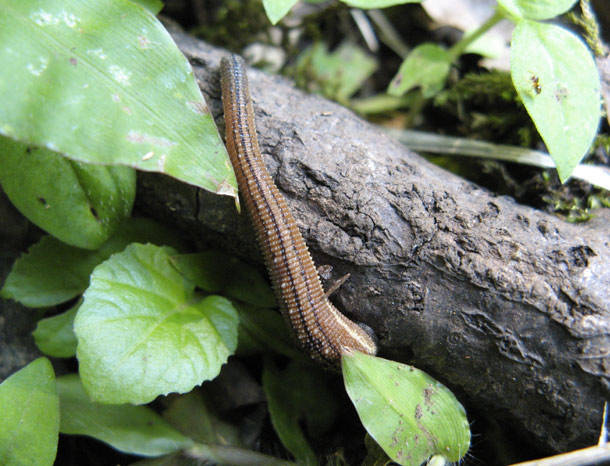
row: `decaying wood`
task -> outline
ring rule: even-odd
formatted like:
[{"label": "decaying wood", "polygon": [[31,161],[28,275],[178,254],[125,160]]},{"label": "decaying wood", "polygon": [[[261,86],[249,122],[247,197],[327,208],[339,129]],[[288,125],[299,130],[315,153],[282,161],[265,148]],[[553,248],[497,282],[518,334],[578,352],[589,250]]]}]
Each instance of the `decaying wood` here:
[{"label": "decaying wood", "polygon": [[[603,211],[585,226],[574,225],[495,195],[426,162],[344,108],[318,97],[305,95],[283,79],[252,70],[249,74],[261,145],[273,177],[285,195],[318,264],[331,264],[337,277],[350,273],[351,277],[333,297],[337,305],[351,318],[367,323],[377,334],[383,356],[405,361],[426,370],[455,390],[467,408],[495,419],[501,427],[532,439],[550,450],[562,451],[596,443],[604,400],[610,398],[610,212]],[[236,213],[232,200],[199,191],[161,176],[141,175],[138,208],[195,237],[201,246],[222,247],[254,261],[260,261],[248,220]],[[173,37],[192,63],[201,86],[219,126],[223,127],[217,69],[222,52],[176,31]]]}]

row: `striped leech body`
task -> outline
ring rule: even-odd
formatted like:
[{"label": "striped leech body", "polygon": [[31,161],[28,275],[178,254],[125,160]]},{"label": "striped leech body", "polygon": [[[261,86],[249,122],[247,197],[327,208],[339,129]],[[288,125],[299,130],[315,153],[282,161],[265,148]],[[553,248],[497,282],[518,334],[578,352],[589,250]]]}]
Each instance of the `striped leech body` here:
[{"label": "striped leech body", "polygon": [[326,297],[317,271],[303,238],[285,200],[276,187],[267,170],[259,148],[244,62],[239,56],[233,55],[221,60],[222,96],[226,129],[226,144],[236,176],[239,190],[254,227],[259,245],[262,251],[276,297],[283,313],[287,319],[299,344],[314,359],[327,364],[336,364],[344,351],[356,350],[371,354],[376,354],[376,345],[370,335],[359,326],[339,312]]}]

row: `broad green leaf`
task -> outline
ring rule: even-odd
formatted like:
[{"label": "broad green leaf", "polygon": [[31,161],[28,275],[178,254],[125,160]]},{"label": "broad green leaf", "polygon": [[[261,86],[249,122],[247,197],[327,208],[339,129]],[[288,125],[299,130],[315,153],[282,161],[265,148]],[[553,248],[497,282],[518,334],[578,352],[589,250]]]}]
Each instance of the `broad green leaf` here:
[{"label": "broad green leaf", "polygon": [[[0,136],[0,184],[13,204],[32,222],[64,242],[81,248],[94,249],[100,246],[116,228],[119,222],[129,215],[135,198],[135,172],[127,167],[110,167],[82,163],[69,160],[46,149],[38,149]],[[2,76],[0,71],[0,89],[2,86]]]},{"label": "broad green leaf", "polygon": [[558,26],[531,21],[523,20],[517,26],[513,34],[511,50],[511,74],[514,86],[536,126],[556,165],[561,180],[565,182],[588,150],[596,134],[600,118],[600,81],[594,61],[588,49],[580,39],[570,32]]},{"label": "broad green leaf", "polygon": [[313,465],[317,464],[316,456],[308,442],[299,424],[299,420],[290,406],[290,400],[285,391],[281,375],[276,368],[267,366],[263,372],[263,387],[266,394],[268,407],[271,418],[272,424],[282,443],[294,456],[299,464]]},{"label": "broad green leaf", "polygon": [[243,355],[255,354],[269,349],[293,359],[305,358],[303,353],[297,350],[291,338],[285,321],[278,311],[271,309],[259,308],[239,303],[235,303],[239,314],[239,333],[238,354]]},{"label": "broad green leaf", "polygon": [[16,261],[0,292],[1,297],[18,301],[27,307],[49,307],[69,300],[84,292],[89,283],[89,277],[94,268],[113,254],[122,251],[130,242],[150,243],[161,245],[169,245],[180,248],[181,244],[177,233],[151,220],[143,218],[127,218],[119,226],[113,236],[96,251],[92,251],[69,246],[49,236],[43,238]]},{"label": "broad green leaf", "polygon": [[466,453],[470,444],[470,429],[464,408],[447,388],[423,372],[410,366],[357,352],[342,357],[342,368],[346,390],[355,407],[366,430],[379,444],[392,460],[404,465],[418,466],[436,453],[449,461],[459,461]]},{"label": "broad green leaf", "polygon": [[549,19],[564,13],[570,9],[578,0],[498,0],[498,4],[511,15],[521,18],[540,20]]},{"label": "broad green leaf", "polygon": [[163,417],[173,426],[183,433],[199,443],[214,445],[222,445],[241,446],[242,442],[240,438],[239,430],[237,426],[225,422],[221,420],[214,414],[205,401],[201,392],[196,389],[189,393],[173,398],[170,403],[168,409],[163,412]]},{"label": "broad green leaf", "polygon": [[42,319],[38,322],[33,334],[36,344],[41,351],[50,356],[61,358],[73,357],[76,353],[77,340],[73,330],[74,317],[82,301],[81,299],[71,308],[65,312],[49,318]]},{"label": "broad green leaf", "polygon": [[322,370],[314,367],[310,364],[303,364],[293,360],[285,371],[280,371],[268,360],[264,366],[262,381],[267,400],[271,420],[275,430],[283,444],[295,457],[299,463],[310,464],[317,464],[315,454],[309,445],[301,426],[306,425],[309,436],[318,437],[327,432],[334,420],[337,412],[336,395],[328,388],[326,375]]},{"label": "broad green leaf", "polygon": [[59,424],[59,406],[54,371],[48,359],[40,357],[6,379],[0,386],[0,463],[4,466],[39,465],[53,465],[57,448]]},{"label": "broad green leaf", "polygon": [[306,88],[311,92],[319,92],[328,97],[344,103],[360,88],[362,84],[377,68],[377,62],[359,47],[347,42],[345,42],[332,52],[328,51],[326,44],[319,41],[299,56],[296,71],[296,78],[300,85]]},{"label": "broad green leaf", "polygon": [[424,97],[428,98],[433,96],[443,88],[450,69],[452,58],[448,51],[438,45],[430,43],[426,43],[418,46],[411,51],[400,67],[398,72],[392,80],[388,88],[389,95],[401,96],[413,88],[420,87]]},{"label": "broad green leaf", "polygon": [[108,405],[92,402],[85,391],[78,376],[75,373],[57,378],[57,389],[59,394],[61,418],[60,432],[64,434],[84,435],[92,437],[107,443],[117,450],[127,453],[145,456],[159,456],[189,447],[194,443],[191,439],[183,435],[166,422],[162,417],[147,407],[128,405]]},{"label": "broad green leaf", "polygon": [[211,191],[236,196],[236,183],[225,149],[195,80],[190,66],[159,21],[147,10],[127,0],[0,0],[0,61],[3,65],[0,72],[0,134],[25,143],[41,146],[75,160],[111,165],[124,165],[147,171],[161,172]]},{"label": "broad green leaf", "polygon": [[219,293],[228,297],[237,299],[256,306],[267,307],[272,307],[276,306],[274,295],[268,283],[258,269],[245,263],[230,255],[217,251],[207,251],[199,253],[179,255],[172,257],[172,262],[179,271],[201,288],[210,293]]},{"label": "broad green leaf", "polygon": [[177,254],[172,248],[133,244],[97,267],[91,276],[91,283],[84,295],[84,301],[77,314],[74,326],[78,341],[77,354],[82,382],[93,400],[106,403],[147,403],[159,395],[174,392],[184,393],[206,380],[213,379],[236,347],[238,318],[236,311],[228,300],[219,296],[211,296],[201,299],[195,295],[193,283],[182,276],[172,265],[170,256]]},{"label": "broad green leaf", "polygon": [[263,5],[267,16],[273,25],[277,24],[290,10],[299,0],[263,0]]},{"label": "broad green leaf", "polygon": [[160,0],[130,0],[134,2],[141,5],[155,15],[159,13],[164,6],[162,1]]},{"label": "broad green leaf", "polygon": [[350,6],[358,8],[367,9],[372,9],[383,8],[409,3],[421,3],[422,0],[340,0]]}]

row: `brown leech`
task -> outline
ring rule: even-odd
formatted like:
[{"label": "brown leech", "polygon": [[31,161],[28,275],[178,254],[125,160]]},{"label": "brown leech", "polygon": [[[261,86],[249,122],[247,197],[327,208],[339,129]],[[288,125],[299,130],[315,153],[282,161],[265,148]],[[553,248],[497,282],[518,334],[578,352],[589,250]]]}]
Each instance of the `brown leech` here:
[{"label": "brown leech", "polygon": [[339,312],[326,297],[315,266],[295,221],[285,201],[269,175],[260,152],[244,63],[239,56],[233,55],[221,61],[222,96],[226,128],[226,144],[237,179],[239,190],[254,227],[280,308],[289,321],[299,343],[313,358],[322,362],[333,364],[338,362],[343,352],[347,350],[357,350],[370,354],[376,354],[376,343],[363,329]]}]

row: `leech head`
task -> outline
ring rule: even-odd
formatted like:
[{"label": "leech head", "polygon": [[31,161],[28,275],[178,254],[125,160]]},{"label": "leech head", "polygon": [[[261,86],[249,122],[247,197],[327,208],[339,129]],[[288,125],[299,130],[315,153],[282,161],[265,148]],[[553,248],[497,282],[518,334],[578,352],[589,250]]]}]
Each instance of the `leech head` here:
[{"label": "leech head", "polygon": [[362,327],[365,324],[354,324],[352,330],[353,332],[350,336],[351,344],[342,346],[342,353],[346,351],[359,351],[371,355],[375,355],[377,352],[377,346],[376,339],[372,330],[367,326],[368,331]]},{"label": "leech head", "polygon": [[337,310],[329,301],[326,301],[328,310],[331,318],[327,321],[323,333],[327,336],[328,340],[324,346],[329,347],[334,349],[332,356],[338,361],[343,353],[347,351],[358,351],[372,355],[376,354],[377,350],[377,345],[375,339],[371,335],[372,331],[369,327],[368,331],[348,318]]},{"label": "leech head", "polygon": [[360,349],[358,350],[368,354],[375,355],[378,349],[378,340],[376,335],[371,327],[366,324],[362,322],[358,322],[357,324],[367,336],[370,341],[367,346],[372,350],[368,351]]}]

